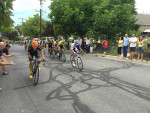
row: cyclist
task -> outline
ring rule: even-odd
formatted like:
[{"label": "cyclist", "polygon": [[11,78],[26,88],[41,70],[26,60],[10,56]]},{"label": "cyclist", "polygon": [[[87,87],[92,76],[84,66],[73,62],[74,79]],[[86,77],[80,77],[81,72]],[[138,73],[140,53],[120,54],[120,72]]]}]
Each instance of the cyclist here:
[{"label": "cyclist", "polygon": [[75,66],[75,57],[76,53],[80,53],[78,52],[83,50],[81,48],[79,45],[78,41],[76,40],[75,39],[74,43],[71,44],[71,51],[73,55],[73,60],[72,58],[73,62],[73,66]]},{"label": "cyclist", "polygon": [[50,54],[48,55],[52,54],[53,50],[53,44],[52,39],[51,41],[48,37],[48,51]]},{"label": "cyclist", "polygon": [[53,46],[55,51],[58,53],[58,44],[59,40],[57,39],[58,40],[54,41]]},{"label": "cyclist", "polygon": [[[34,55],[37,59],[38,60],[37,63],[39,65],[41,61],[41,57],[42,56],[44,62],[45,62],[45,58],[43,53],[41,47],[40,48],[37,41],[32,41],[31,45],[28,50],[28,55],[30,63],[29,65],[30,71],[30,78],[32,79],[33,78],[32,71],[32,63],[33,57]],[[41,56],[39,55],[41,54]]]},{"label": "cyclist", "polygon": [[[60,39],[62,40],[58,42],[58,48],[59,48],[58,52],[63,52],[63,50],[65,46],[65,40]],[[61,57],[60,53],[59,56],[60,57]]]}]

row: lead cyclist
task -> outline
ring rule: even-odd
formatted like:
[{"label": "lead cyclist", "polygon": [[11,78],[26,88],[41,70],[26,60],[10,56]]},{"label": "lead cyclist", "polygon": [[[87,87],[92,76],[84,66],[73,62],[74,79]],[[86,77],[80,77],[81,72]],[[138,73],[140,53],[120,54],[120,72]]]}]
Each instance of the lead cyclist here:
[{"label": "lead cyclist", "polygon": [[72,59],[73,61],[72,65],[75,66],[75,56],[78,52],[79,54],[79,51],[82,51],[81,47],[79,45],[78,41],[76,40],[75,39],[74,43],[71,44],[71,51],[73,55]]}]

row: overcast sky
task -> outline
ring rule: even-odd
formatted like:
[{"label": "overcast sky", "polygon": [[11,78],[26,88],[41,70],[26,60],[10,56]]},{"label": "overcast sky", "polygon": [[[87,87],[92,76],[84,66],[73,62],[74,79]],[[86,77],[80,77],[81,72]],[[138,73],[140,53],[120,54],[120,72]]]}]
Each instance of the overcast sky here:
[{"label": "overcast sky", "polygon": [[[35,11],[35,9],[38,10],[40,9],[40,1],[38,0],[16,0],[13,2],[13,6],[14,10],[13,12],[14,16],[11,18],[15,21],[15,25],[20,24],[21,20],[17,18],[23,18],[28,19],[28,17],[33,17],[34,14],[39,13]],[[136,8],[138,13],[145,13],[150,14],[150,0],[135,0],[136,2]],[[44,3],[42,8],[44,12],[43,14],[43,18],[47,20],[49,20],[48,17],[47,17],[50,12],[48,8],[48,7],[51,3],[50,1],[52,0],[44,0],[47,1],[42,3]]]}]

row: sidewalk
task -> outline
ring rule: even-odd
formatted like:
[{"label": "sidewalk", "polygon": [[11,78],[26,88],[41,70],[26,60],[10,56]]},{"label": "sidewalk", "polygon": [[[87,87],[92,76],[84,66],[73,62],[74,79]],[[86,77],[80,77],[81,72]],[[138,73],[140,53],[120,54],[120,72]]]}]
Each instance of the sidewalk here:
[{"label": "sidewalk", "polygon": [[[141,64],[150,66],[150,61],[148,62],[145,60],[142,61],[140,60],[133,59],[131,60],[127,58],[124,59],[124,57],[123,59],[121,55],[121,58],[116,57],[118,56],[106,55],[103,57],[103,55],[104,54],[100,53],[89,54],[91,53],[85,55],[91,55],[96,57],[100,57],[108,59],[119,61],[123,61],[137,64]],[[69,50],[65,50],[65,52],[70,53],[68,52],[72,52]],[[127,55],[128,56],[130,56],[129,52]]]},{"label": "sidewalk", "polygon": [[[116,57],[118,56],[107,55],[103,57],[103,54],[96,53],[98,54],[90,54],[93,56],[105,58],[114,60],[121,61],[129,62],[137,64],[142,64],[150,66],[150,61],[146,62],[148,61],[144,60],[143,61],[134,59],[131,60],[127,58],[124,59],[124,57],[123,59],[121,55],[121,58]],[[129,56],[129,55],[130,54],[126,55]]]}]

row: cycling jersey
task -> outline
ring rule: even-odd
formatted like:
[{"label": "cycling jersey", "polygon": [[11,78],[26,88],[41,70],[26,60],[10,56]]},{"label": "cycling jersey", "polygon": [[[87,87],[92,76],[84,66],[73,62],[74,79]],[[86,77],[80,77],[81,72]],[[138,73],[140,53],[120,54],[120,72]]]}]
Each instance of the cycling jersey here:
[{"label": "cycling jersey", "polygon": [[[41,52],[42,54],[42,50],[41,47],[38,46],[35,51],[31,45],[28,49],[28,53],[31,55],[32,59],[34,55],[37,59],[40,58],[40,54]],[[30,58],[29,59],[30,61]],[[39,53],[39,52],[40,52],[40,53]]]},{"label": "cycling jersey", "polygon": [[55,48],[56,47],[58,46],[58,45],[56,41],[54,43]]},{"label": "cycling jersey", "polygon": [[75,43],[74,43],[72,44],[71,45],[71,50],[75,51],[75,52],[79,51],[80,47],[78,44],[76,48]]},{"label": "cycling jersey", "polygon": [[31,40],[28,44],[28,46],[31,46],[31,42],[32,42]]},{"label": "cycling jersey", "polygon": [[64,45],[64,43],[63,40],[59,41],[58,45],[59,44],[60,45]]},{"label": "cycling jersey", "polygon": [[53,44],[54,43],[50,42],[48,44],[48,48],[52,48]]}]

